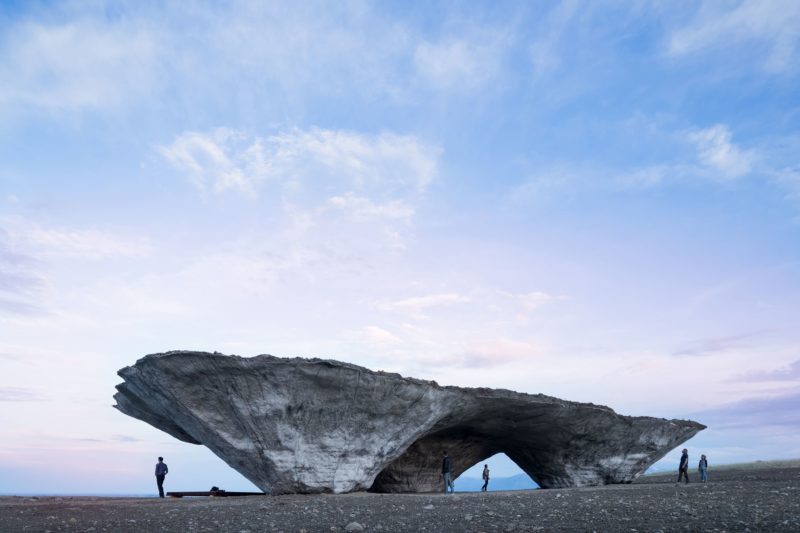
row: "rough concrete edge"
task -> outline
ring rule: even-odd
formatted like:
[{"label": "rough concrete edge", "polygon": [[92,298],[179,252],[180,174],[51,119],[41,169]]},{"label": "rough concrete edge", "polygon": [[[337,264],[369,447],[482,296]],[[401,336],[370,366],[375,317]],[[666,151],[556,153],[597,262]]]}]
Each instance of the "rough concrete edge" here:
[{"label": "rough concrete edge", "polygon": [[704,430],[707,426],[696,421],[685,419],[668,419],[660,417],[624,415],[607,406],[586,402],[580,402],[563,399],[538,393],[534,394],[509,390],[501,388],[495,389],[484,387],[464,387],[449,385],[440,385],[435,381],[405,376],[398,373],[374,370],[358,365],[333,359],[313,357],[282,357],[269,354],[261,354],[249,357],[232,354],[225,354],[217,351],[211,352],[192,350],[172,350],[146,355],[137,360],[134,364],[121,369],[116,373],[124,379],[126,374],[138,366],[150,360],[187,355],[196,355],[226,358],[234,358],[245,361],[260,359],[267,359],[286,363],[323,364],[328,366],[344,368],[359,372],[365,372],[377,375],[393,377],[416,384],[423,384],[439,389],[470,393],[478,397],[490,395],[495,398],[511,398],[528,399],[535,398],[549,403],[560,404],[568,408],[580,407],[600,410],[632,422],[638,419],[645,420],[660,420],[684,426],[697,428],[697,432]]}]

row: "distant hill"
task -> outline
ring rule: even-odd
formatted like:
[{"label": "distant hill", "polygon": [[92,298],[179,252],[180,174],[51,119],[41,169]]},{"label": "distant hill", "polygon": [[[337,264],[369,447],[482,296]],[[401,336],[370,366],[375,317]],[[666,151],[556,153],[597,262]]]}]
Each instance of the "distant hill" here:
[{"label": "distant hill", "polygon": [[[536,489],[539,487],[527,474],[521,473],[510,477],[502,478],[490,478],[489,491],[521,490]],[[455,480],[455,490],[458,492],[475,492],[480,491],[484,481],[480,478],[460,477]]]},{"label": "distant hill", "polygon": [[[784,468],[795,468],[800,467],[800,459],[789,459],[785,460],[768,460],[764,461],[760,460],[745,463],[709,464],[709,471],[720,470],[726,471],[731,470],[739,470],[770,469],[775,468],[779,469]],[[677,467],[664,466],[659,468],[649,468],[644,477],[651,477],[662,476],[665,474],[672,474],[677,471]],[[694,464],[696,470],[696,461]],[[690,472],[692,466],[690,463]]]},{"label": "distant hill", "polygon": [[[800,459],[786,460],[756,461],[748,463],[743,463],[715,465],[711,468],[709,472],[738,470],[784,469],[800,467]],[[523,490],[538,489],[538,485],[524,472],[510,477],[490,479],[489,491]],[[483,484],[483,480],[479,478],[465,477],[459,477],[455,482],[455,491],[460,492],[478,492]],[[662,466],[663,467],[648,470],[647,474],[639,478],[639,482],[648,482],[645,480],[669,476],[673,476],[673,468]]]}]

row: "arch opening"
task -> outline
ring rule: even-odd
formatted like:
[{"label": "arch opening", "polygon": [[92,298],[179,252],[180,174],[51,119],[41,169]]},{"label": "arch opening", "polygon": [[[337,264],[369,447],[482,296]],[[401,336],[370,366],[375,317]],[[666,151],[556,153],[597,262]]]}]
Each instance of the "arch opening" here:
[{"label": "arch opening", "polygon": [[[509,446],[513,449],[524,445],[515,438],[505,436],[497,431],[486,430],[485,424],[466,421],[449,427],[441,428],[418,439],[398,457],[384,467],[376,477],[368,491],[375,492],[393,493],[406,492],[438,492],[444,489],[442,475],[443,452],[447,451],[450,458],[452,479],[457,482],[464,472],[478,464],[482,465],[491,458],[500,472],[506,472],[508,477],[519,476],[510,480],[504,479],[503,484],[507,486],[515,484],[516,488],[534,488],[539,486],[534,477],[538,472],[535,468],[524,471],[520,464],[531,467],[529,458],[523,455],[515,459],[503,452]],[[462,490],[462,484],[456,483],[456,490],[461,491],[471,490],[473,483],[469,481]],[[476,476],[480,481],[480,473]]]},{"label": "arch opening", "polygon": [[509,457],[504,453],[500,452],[476,463],[467,469],[456,479],[455,487],[457,492],[479,492],[485,483],[482,477],[484,465],[488,465],[489,471],[489,482],[487,486],[487,491],[525,490],[538,489],[539,485]]}]

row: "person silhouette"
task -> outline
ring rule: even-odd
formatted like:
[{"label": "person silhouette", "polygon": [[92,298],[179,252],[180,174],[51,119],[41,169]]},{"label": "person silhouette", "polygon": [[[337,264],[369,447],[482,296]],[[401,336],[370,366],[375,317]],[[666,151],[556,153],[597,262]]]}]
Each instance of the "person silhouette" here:
[{"label": "person silhouette", "polygon": [[683,448],[682,453],[679,465],[679,474],[677,482],[680,483],[681,479],[685,477],[685,482],[689,484],[688,467],[689,461],[688,450]]},{"label": "person silhouette", "polygon": [[449,488],[451,493],[454,492],[454,487],[453,482],[451,477],[452,471],[452,466],[450,457],[448,455],[447,451],[443,451],[442,470],[442,474],[441,474],[444,484],[444,493],[447,494]]},{"label": "person silhouette", "polygon": [[707,459],[705,454],[702,454],[699,463],[698,468],[700,476],[700,480],[704,483],[707,482],[707,474],[708,464]]},{"label": "person silhouette", "polygon": [[163,462],[163,457],[158,457],[158,462],[155,467],[155,474],[160,498],[164,498],[164,492],[163,485],[165,477],[168,472],[167,464]]}]

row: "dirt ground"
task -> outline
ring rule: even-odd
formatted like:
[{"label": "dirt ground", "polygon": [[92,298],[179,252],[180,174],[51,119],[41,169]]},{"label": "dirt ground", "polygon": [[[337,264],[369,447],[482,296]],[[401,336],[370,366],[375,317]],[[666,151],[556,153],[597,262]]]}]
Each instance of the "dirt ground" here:
[{"label": "dirt ground", "polygon": [[793,466],[788,468],[760,468],[709,470],[710,483],[675,484],[673,475],[647,476],[632,484],[591,488],[480,493],[383,495],[362,493],[343,495],[302,496],[257,496],[234,498],[135,499],[84,497],[0,497],[0,532],[44,531],[171,532],[217,531],[238,533],[273,532],[373,531],[378,532],[517,532],[540,531],[617,532],[733,531],[800,532],[800,468]]}]

